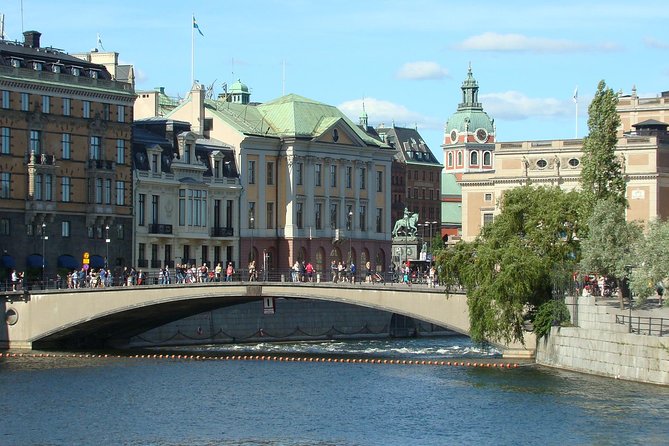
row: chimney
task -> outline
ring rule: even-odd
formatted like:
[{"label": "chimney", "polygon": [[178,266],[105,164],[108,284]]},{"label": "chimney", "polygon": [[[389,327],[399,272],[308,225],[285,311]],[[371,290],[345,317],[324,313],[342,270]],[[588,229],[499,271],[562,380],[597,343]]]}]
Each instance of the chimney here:
[{"label": "chimney", "polygon": [[37,31],[26,31],[23,33],[24,37],[24,46],[32,48],[40,48],[40,41],[41,33]]}]

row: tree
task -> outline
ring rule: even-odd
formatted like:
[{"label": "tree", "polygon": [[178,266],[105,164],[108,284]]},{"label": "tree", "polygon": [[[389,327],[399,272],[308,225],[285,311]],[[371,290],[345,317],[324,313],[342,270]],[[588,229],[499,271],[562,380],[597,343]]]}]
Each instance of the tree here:
[{"label": "tree", "polygon": [[581,267],[583,271],[607,276],[616,282],[621,310],[623,306],[623,288],[626,288],[627,280],[630,275],[630,266],[636,264],[634,249],[636,243],[641,238],[642,232],[640,225],[634,222],[626,222],[625,205],[616,200],[615,196],[610,196],[596,203],[588,222],[589,231],[587,237],[581,242]]},{"label": "tree", "polygon": [[501,212],[494,221],[483,227],[480,236],[473,242],[461,242],[449,249],[442,251],[437,260],[440,267],[440,278],[448,285],[462,285],[467,292],[470,323],[470,335],[474,341],[523,341],[523,330],[525,319],[533,317],[533,312],[538,306],[552,298],[552,281],[556,265],[574,264],[578,257],[578,235],[579,228],[578,211],[580,204],[579,194],[575,192],[565,192],[558,188],[523,186],[504,192]]},{"label": "tree", "polygon": [[589,135],[584,139],[581,178],[582,191],[585,197],[586,212],[590,211],[598,201],[610,198],[619,203],[626,204],[625,190],[626,186],[621,163],[615,155],[615,149],[617,142],[617,131],[620,124],[620,118],[616,110],[618,99],[613,90],[606,87],[605,81],[600,81],[595,95],[588,109],[589,115],[588,121]]},{"label": "tree", "polygon": [[666,252],[669,247],[669,222],[665,221],[655,221],[650,223],[646,235],[638,240],[635,249],[635,267],[632,271],[632,275],[630,283],[632,291],[640,297],[645,298],[653,295],[660,286],[664,288],[669,286],[668,280],[669,276],[669,257]]}]

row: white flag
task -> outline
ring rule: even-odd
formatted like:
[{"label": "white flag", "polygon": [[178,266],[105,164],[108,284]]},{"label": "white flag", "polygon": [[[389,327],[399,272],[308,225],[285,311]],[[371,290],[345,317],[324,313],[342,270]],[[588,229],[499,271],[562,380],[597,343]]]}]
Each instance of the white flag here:
[{"label": "white flag", "polygon": [[576,87],[574,91],[573,98],[573,100],[576,104],[578,101],[578,87]]}]

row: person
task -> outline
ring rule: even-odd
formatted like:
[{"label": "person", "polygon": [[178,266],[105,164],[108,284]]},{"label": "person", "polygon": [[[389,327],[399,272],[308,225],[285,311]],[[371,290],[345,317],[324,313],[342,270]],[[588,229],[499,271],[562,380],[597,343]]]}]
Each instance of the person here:
[{"label": "person", "polygon": [[312,264],[310,263],[312,262],[308,262],[305,268],[306,273],[308,282],[312,282],[313,280],[313,275],[314,269]]},{"label": "person", "polygon": [[408,285],[410,285],[410,267],[407,261],[404,265],[403,272],[403,281]]},{"label": "person", "polygon": [[220,282],[221,281],[222,267],[220,262],[216,265],[215,270],[215,274],[216,282]]},{"label": "person", "polygon": [[430,268],[429,273],[429,279],[428,286],[432,288],[435,287],[435,282],[436,270],[434,265],[433,264]]},{"label": "person", "polygon": [[232,280],[234,272],[234,268],[232,262],[228,262],[228,264],[226,268],[226,281],[228,282],[232,282]]},{"label": "person", "polygon": [[18,284],[19,280],[18,278],[18,274],[15,269],[13,269],[11,275],[12,289],[13,291],[17,291]]},{"label": "person", "polygon": [[296,260],[294,264],[291,272],[292,276],[292,282],[298,282],[299,280],[300,265],[299,261]]},{"label": "person", "polygon": [[372,270],[370,261],[367,261],[365,264],[365,272],[366,276],[365,281],[368,283],[372,282]]},{"label": "person", "polygon": [[249,281],[253,281],[257,280],[256,271],[256,265],[255,260],[251,260],[249,263],[248,267],[249,273]]},{"label": "person", "polygon": [[356,267],[352,259],[349,268],[350,273],[351,283],[355,283],[356,271]]},{"label": "person", "polygon": [[340,261],[339,261],[337,265],[337,277],[339,281],[346,281],[345,272],[346,268],[345,264]]},{"label": "person", "polygon": [[137,282],[138,285],[144,285],[145,283],[145,273],[140,269],[138,273],[138,277]]},{"label": "person", "polygon": [[332,281],[333,283],[337,283],[338,277],[338,270],[336,260],[332,260],[331,263],[331,269]]}]

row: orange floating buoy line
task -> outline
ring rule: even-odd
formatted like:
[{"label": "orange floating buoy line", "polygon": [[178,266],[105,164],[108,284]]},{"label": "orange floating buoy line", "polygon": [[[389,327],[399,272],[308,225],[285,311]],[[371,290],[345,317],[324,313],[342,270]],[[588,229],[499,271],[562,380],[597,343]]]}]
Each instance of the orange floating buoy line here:
[{"label": "orange floating buoy line", "polygon": [[518,363],[502,362],[489,362],[438,360],[418,360],[375,358],[304,357],[295,356],[255,355],[220,355],[166,354],[134,354],[124,355],[83,353],[79,354],[71,353],[18,353],[5,351],[0,353],[0,359],[9,358],[83,358],[106,359],[154,359],[199,361],[210,360],[237,361],[261,361],[284,362],[318,362],[360,364],[409,365],[421,365],[478,368],[513,369],[520,367]]}]

